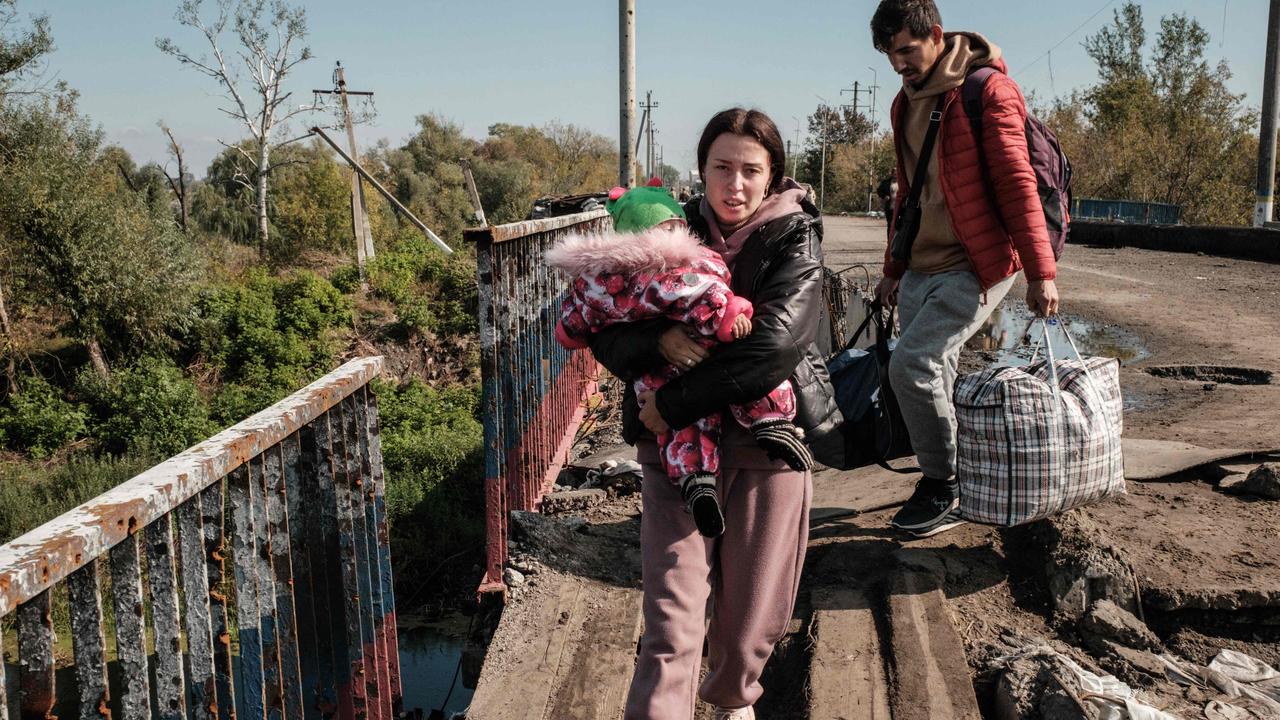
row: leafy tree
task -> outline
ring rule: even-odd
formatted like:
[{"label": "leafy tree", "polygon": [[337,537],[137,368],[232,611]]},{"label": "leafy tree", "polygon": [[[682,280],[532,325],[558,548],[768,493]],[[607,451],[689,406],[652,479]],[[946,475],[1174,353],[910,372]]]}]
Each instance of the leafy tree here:
[{"label": "leafy tree", "polygon": [[1254,133],[1257,115],[1243,105],[1243,96],[1230,93],[1226,85],[1232,74],[1224,62],[1212,68],[1203,54],[1211,36],[1199,23],[1183,14],[1162,17],[1154,46],[1148,57],[1141,6],[1130,1],[1114,13],[1113,22],[1086,40],[1083,46],[1099,68],[1099,83],[1055,102],[1047,116],[1075,167],[1075,195],[1181,204],[1186,222],[1205,224],[1239,224],[1250,220],[1256,139]]},{"label": "leafy tree", "polygon": [[16,8],[16,0],[0,0],[0,100],[10,91],[14,82],[30,72],[46,54],[53,50],[53,42],[49,27],[48,17],[44,15],[37,16],[31,19],[30,27],[15,33],[10,32],[18,22],[18,12]]},{"label": "leafy tree", "polygon": [[[873,132],[873,126],[867,117],[848,106],[834,107],[822,104],[808,117],[809,137],[797,164],[797,180],[811,184],[815,189],[824,188],[823,206],[828,211],[865,210],[867,177],[866,161],[868,141]],[[822,178],[825,169],[825,184]]]},{"label": "leafy tree", "polygon": [[[271,231],[263,259],[276,266],[287,265],[309,250],[345,252],[350,242],[350,188],[348,171],[338,165],[328,148],[316,141],[310,144],[293,144],[281,148],[274,154],[273,181],[269,217]],[[258,242],[253,192],[239,181],[241,156],[238,148],[226,149],[210,163],[204,184],[194,194],[192,214],[198,226],[208,232],[219,233],[243,245]]]},{"label": "leafy tree", "polygon": [[12,105],[0,110],[0,168],[7,180],[0,184],[0,239],[6,257],[21,265],[29,282],[40,290],[41,300],[55,308],[66,334],[85,343],[95,368],[104,376],[107,372],[106,355],[131,356],[165,343],[169,331],[184,324],[189,289],[198,270],[186,239],[175,229],[169,211],[157,212],[141,192],[121,191],[118,152],[103,152],[100,133],[73,110],[44,102]]}]

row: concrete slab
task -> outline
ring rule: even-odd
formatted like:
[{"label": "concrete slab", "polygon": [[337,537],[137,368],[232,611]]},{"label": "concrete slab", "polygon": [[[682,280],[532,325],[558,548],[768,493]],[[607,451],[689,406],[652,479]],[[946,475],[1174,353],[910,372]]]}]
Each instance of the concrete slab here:
[{"label": "concrete slab", "polygon": [[1239,458],[1268,455],[1277,451],[1240,449],[1236,448],[1212,449],[1181,442],[1124,437],[1123,442],[1124,465],[1126,480],[1147,481],[1168,477],[1201,466]]},{"label": "concrete slab", "polygon": [[1131,482],[1128,494],[1079,510],[1096,530],[1095,545],[1110,547],[1134,569],[1145,605],[1163,610],[1235,610],[1280,607],[1280,546],[1275,542],[1276,528],[1280,526],[1280,502],[1243,498],[1219,492],[1206,482]]},{"label": "concrete slab", "polygon": [[[887,471],[877,466],[873,466],[850,471],[843,471],[825,468],[814,472],[814,490],[812,506],[810,513],[810,524],[814,525],[830,519],[868,512],[901,504],[909,498],[919,477],[918,473],[902,474]],[[913,457],[894,461],[892,466],[913,467],[915,462]]]}]

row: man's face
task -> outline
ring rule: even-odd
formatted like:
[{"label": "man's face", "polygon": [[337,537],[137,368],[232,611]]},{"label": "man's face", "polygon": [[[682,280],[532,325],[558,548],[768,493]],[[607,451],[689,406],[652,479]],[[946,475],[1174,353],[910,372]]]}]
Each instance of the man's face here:
[{"label": "man's face", "polygon": [[909,29],[903,29],[893,37],[886,54],[893,69],[902,77],[904,82],[918,87],[926,78],[945,49],[945,43],[941,26],[934,24],[929,35],[920,39],[912,35]]}]

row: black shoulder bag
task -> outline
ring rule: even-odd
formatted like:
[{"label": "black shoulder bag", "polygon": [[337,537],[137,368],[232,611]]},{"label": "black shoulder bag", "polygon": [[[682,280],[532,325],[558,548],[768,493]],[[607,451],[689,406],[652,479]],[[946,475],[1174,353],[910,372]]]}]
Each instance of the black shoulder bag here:
[{"label": "black shoulder bag", "polygon": [[[946,94],[939,94],[935,107],[930,116],[930,121],[918,159],[908,196],[896,215],[890,253],[896,261],[906,264],[909,260],[912,246],[918,233],[922,214],[920,199],[922,189],[927,180],[928,167],[932,159],[934,146],[941,122]],[[905,146],[905,134],[899,133]]]}]

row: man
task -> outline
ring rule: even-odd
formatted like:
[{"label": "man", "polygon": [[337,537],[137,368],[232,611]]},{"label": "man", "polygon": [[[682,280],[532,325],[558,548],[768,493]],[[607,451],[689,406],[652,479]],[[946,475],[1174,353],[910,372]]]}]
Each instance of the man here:
[{"label": "man", "polygon": [[[888,249],[876,297],[887,306],[899,305],[901,332],[890,366],[890,382],[898,398],[923,475],[908,503],[893,517],[893,526],[924,538],[959,525],[956,473],[956,422],[952,396],[961,346],[978,331],[1011,287],[1020,269],[1028,281],[1027,304],[1039,316],[1057,313],[1056,266],[1029,156],[1024,128],[1027,112],[1021,90],[1008,75],[998,47],[977,33],[946,33],[933,0],[882,0],[871,21],[873,41],[904,81],[891,109],[897,158],[897,209],[908,199],[919,162],[928,163],[919,194],[920,222],[906,262],[897,261]],[[981,139],[965,112],[961,89],[968,73],[987,64],[996,69],[982,89]],[[941,117],[933,150],[925,159],[920,157],[933,113],[941,107]]]}]

